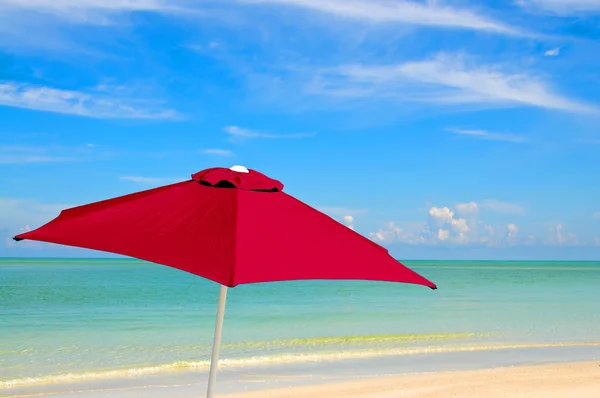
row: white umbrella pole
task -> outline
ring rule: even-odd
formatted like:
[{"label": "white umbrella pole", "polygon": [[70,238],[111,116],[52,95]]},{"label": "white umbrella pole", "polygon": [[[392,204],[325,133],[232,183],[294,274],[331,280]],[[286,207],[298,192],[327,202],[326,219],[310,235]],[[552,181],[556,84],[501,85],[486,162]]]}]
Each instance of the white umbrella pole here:
[{"label": "white umbrella pole", "polygon": [[215,384],[218,365],[219,355],[225,308],[227,292],[227,287],[221,284],[220,292],[214,338],[208,385],[207,394],[207,398],[213,398],[213,389]]}]

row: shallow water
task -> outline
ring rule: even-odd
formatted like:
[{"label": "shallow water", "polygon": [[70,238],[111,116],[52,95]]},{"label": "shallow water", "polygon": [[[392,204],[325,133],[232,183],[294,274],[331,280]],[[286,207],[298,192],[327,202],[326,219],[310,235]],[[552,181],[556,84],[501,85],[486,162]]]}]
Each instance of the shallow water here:
[{"label": "shallow water", "polygon": [[[439,285],[436,291],[414,285],[353,281],[306,281],[270,283],[237,287],[229,291],[221,356],[226,369],[336,361],[506,349],[595,346],[600,340],[600,262],[428,262],[405,263]],[[219,289],[216,284],[178,270],[134,260],[0,259],[0,389],[51,382],[173,372],[177,370],[207,369]]]}]

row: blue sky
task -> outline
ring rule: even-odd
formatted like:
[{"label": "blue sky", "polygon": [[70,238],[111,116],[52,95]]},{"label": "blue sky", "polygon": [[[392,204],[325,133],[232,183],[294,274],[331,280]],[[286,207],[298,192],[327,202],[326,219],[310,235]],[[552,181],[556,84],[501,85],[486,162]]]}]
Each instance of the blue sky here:
[{"label": "blue sky", "polygon": [[600,259],[600,3],[596,0],[519,0],[503,2],[446,1],[284,0],[196,1],[129,0],[0,0],[0,251],[0,256],[99,255],[91,252],[29,242],[13,243],[10,236],[49,221],[61,209],[188,178],[191,173],[209,167],[241,164],[282,180],[285,190],[385,246],[400,259]]}]

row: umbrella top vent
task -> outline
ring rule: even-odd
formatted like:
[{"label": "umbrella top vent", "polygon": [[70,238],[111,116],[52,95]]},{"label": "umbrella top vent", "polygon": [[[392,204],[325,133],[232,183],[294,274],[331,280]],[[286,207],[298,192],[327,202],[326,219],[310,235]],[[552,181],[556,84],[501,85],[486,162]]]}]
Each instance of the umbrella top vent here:
[{"label": "umbrella top vent", "polygon": [[220,188],[231,188],[254,191],[271,192],[279,192],[283,190],[283,184],[279,181],[271,178],[261,173],[243,166],[236,165],[230,168],[211,168],[200,171],[192,175],[192,179],[200,184]]},{"label": "umbrella top vent", "polygon": [[235,165],[231,167],[230,170],[242,173],[249,173],[249,171],[246,167],[239,165]]}]

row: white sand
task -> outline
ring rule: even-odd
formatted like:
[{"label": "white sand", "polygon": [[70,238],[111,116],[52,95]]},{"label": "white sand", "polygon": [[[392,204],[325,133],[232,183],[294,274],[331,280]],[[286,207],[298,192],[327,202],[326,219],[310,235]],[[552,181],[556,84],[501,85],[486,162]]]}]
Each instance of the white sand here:
[{"label": "white sand", "polygon": [[323,398],[346,397],[375,398],[447,398],[465,397],[504,398],[508,397],[529,398],[600,398],[600,362],[570,363],[536,366],[524,366],[472,371],[448,372],[397,376],[312,386],[250,392],[230,395],[219,395],[219,398]]}]

